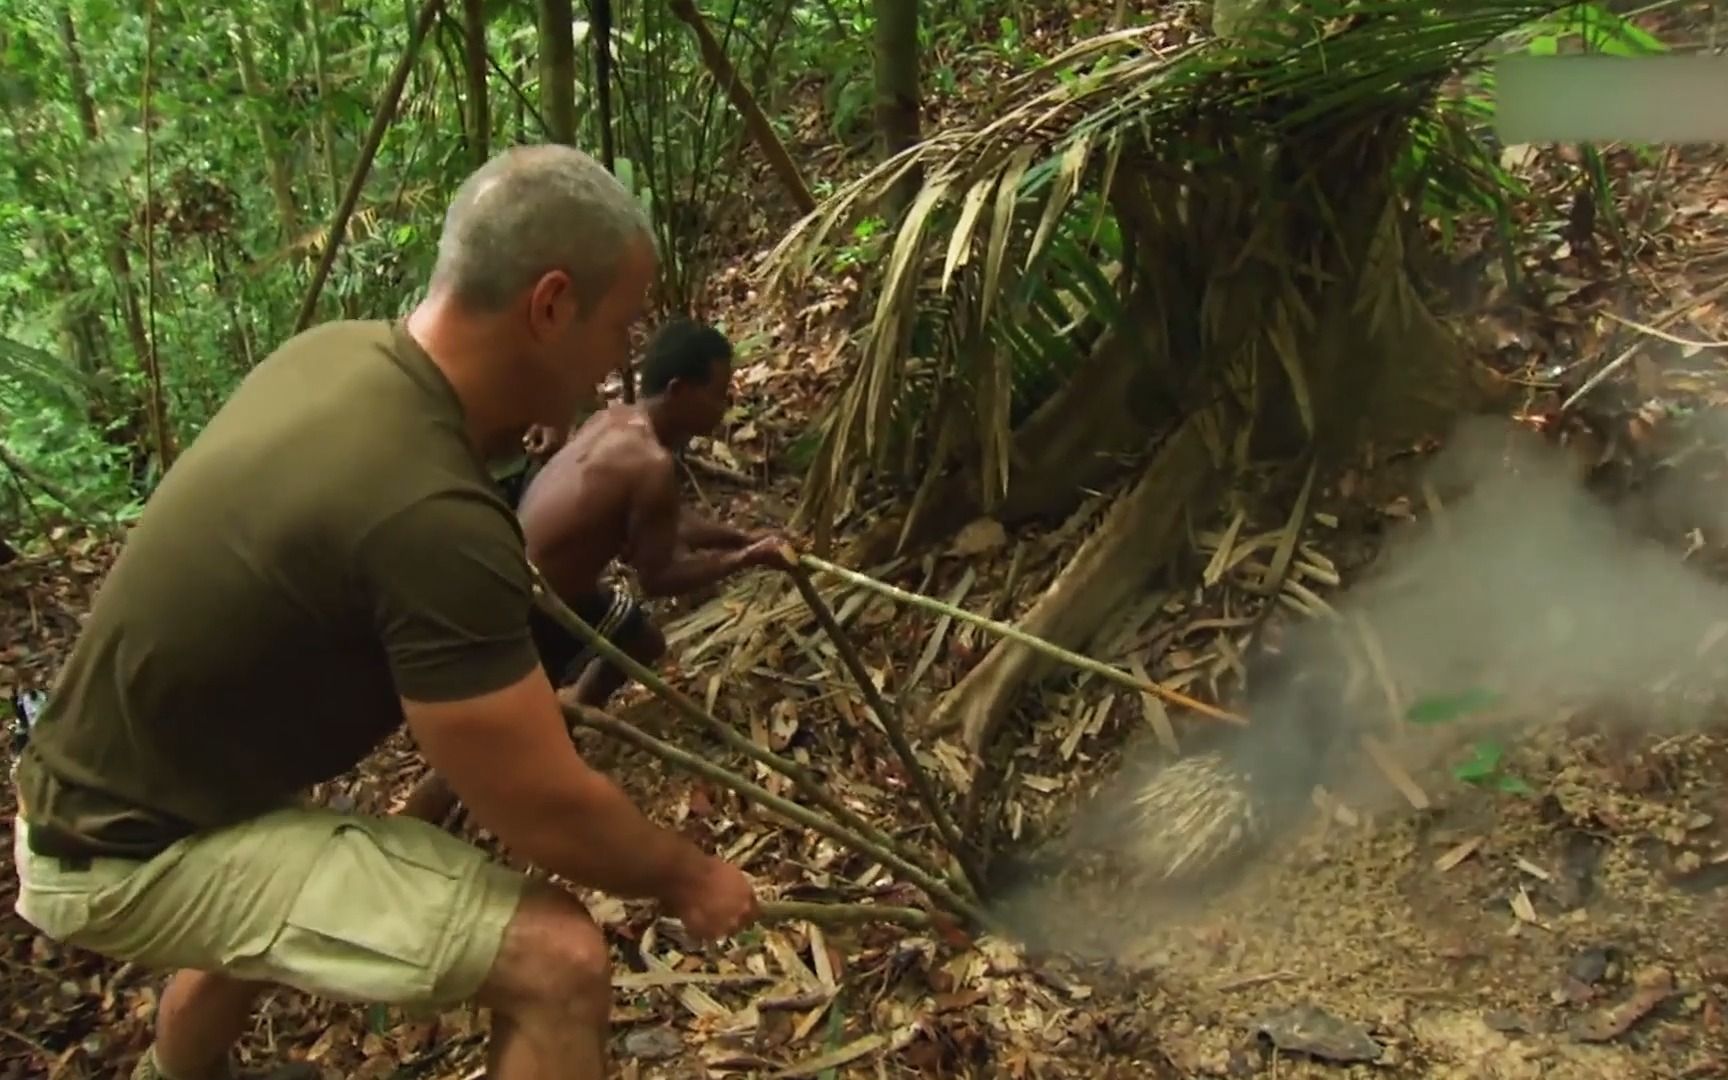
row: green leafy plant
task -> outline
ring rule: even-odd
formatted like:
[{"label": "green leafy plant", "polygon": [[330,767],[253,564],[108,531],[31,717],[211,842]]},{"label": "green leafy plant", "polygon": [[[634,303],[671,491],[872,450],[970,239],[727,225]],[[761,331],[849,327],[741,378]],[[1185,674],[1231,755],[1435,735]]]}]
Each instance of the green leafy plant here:
[{"label": "green leafy plant", "polygon": [[1503,768],[1504,748],[1496,742],[1484,740],[1472,744],[1469,758],[1453,767],[1451,775],[1463,782],[1509,794],[1527,796],[1535,794],[1533,788],[1524,780]]},{"label": "green leafy plant", "polygon": [[1410,722],[1427,725],[1453,722],[1497,704],[1502,700],[1502,695],[1484,688],[1474,687],[1455,694],[1435,695],[1420,699],[1406,708],[1405,719]]}]

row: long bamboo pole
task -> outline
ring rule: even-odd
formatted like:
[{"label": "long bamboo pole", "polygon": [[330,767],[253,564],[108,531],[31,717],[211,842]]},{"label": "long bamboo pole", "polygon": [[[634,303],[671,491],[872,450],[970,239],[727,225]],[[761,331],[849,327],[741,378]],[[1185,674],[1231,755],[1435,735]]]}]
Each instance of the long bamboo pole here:
[{"label": "long bamboo pole", "polygon": [[766,901],[760,904],[761,918],[766,921],[786,921],[801,920],[823,925],[849,925],[876,922],[888,923],[915,929],[928,928],[933,922],[928,912],[916,908],[871,904],[854,904],[790,901]]},{"label": "long bamboo pole", "polygon": [[876,716],[891,745],[906,771],[917,795],[949,850],[975,890],[982,888],[982,879],[968,845],[945,808],[927,772],[916,758],[898,711],[889,706],[870,677],[851,639],[817,591],[806,572],[796,564],[797,553],[788,547],[784,552],[791,566],[789,573],[807,605],[834,644],[844,665],[851,674],[866,702]]},{"label": "long bamboo pole", "polygon": [[1149,694],[1215,719],[1238,725],[1247,725],[1247,718],[1138,677],[1129,672],[1060,647],[1012,626],[920,594],[910,592],[806,553],[799,553],[798,558],[802,566],[829,574],[863,588],[867,588],[923,610],[961,620],[1017,642],[1054,659],[1127,687]]},{"label": "long bamboo pole", "polygon": [[[624,671],[737,752],[788,777],[811,800],[833,815],[838,824],[890,854],[888,864],[906,874],[947,881],[947,874],[844,805],[805,768],[762,747],[709,714],[700,705],[672,687],[657,674],[613,644],[573,612],[552,589],[536,566],[531,566],[536,604],[542,611],[579,638],[599,656]],[[953,883],[969,893],[969,883],[962,881]]]},{"label": "long bamboo pole", "polygon": [[942,879],[916,867],[888,847],[845,828],[806,807],[776,795],[746,779],[702,757],[653,736],[597,710],[566,703],[562,706],[567,719],[628,743],[678,767],[711,780],[751,800],[789,820],[898,870],[906,879],[925,891],[934,901],[978,927],[993,925],[984,910],[959,894]]}]

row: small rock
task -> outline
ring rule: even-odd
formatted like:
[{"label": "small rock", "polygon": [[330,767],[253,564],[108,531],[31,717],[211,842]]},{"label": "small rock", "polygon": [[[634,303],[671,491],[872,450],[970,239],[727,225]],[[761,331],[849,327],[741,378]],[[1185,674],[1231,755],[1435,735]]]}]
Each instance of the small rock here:
[{"label": "small rock", "polygon": [[1259,1017],[1254,1026],[1255,1033],[1270,1040],[1278,1050],[1306,1055],[1328,1061],[1342,1063],[1379,1061],[1384,1050],[1361,1025],[1339,1019],[1309,1003]]},{"label": "small rock", "polygon": [[657,1061],[666,1060],[679,1056],[684,1050],[681,1036],[670,1027],[648,1027],[634,1029],[627,1033],[623,1041],[624,1056],[646,1061]]},{"label": "small rock", "polygon": [[951,554],[963,556],[978,555],[1003,546],[1007,540],[1006,530],[1000,521],[989,517],[976,519],[959,531],[951,548]]},{"label": "small rock", "polygon": [[1600,947],[1592,947],[1581,952],[1573,957],[1567,967],[1567,976],[1587,986],[1592,986],[1602,981],[1607,974],[1613,959],[1610,948]]}]

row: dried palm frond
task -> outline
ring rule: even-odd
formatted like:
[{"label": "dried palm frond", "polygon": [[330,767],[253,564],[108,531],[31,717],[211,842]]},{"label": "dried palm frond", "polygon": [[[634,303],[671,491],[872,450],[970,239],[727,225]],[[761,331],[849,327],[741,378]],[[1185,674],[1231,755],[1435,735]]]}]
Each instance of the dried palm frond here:
[{"label": "dried palm frond", "polygon": [[[921,305],[954,295],[948,348],[915,355],[974,390],[972,449],[987,500],[1008,485],[1007,432],[1018,373],[1063,368],[1098,324],[1119,319],[1123,299],[1142,291],[1138,333],[1154,335],[1146,350],[1184,367],[1215,360],[1209,379],[1228,368],[1223,392],[1252,417],[1255,399],[1281,378],[1310,434],[1329,405],[1304,369],[1318,339],[1345,346],[1329,312],[1315,311],[1315,296],[1342,284],[1361,294],[1352,305],[1377,330],[1409,309],[1403,274],[1365,276],[1363,252],[1376,245],[1380,261],[1402,256],[1381,237],[1402,191],[1465,177],[1490,185],[1499,176],[1457,167],[1454,143],[1425,127],[1422,162],[1408,168],[1413,119],[1430,116],[1435,88],[1495,38],[1567,4],[1551,0],[1445,0],[1426,2],[1312,0],[1279,26],[1241,42],[1159,52],[1134,32],[1117,32],[1080,44],[1009,87],[1019,98],[977,129],[945,131],[883,163],[795,224],[763,264],[769,290],[802,283],[830,235],[870,210],[909,170],[921,169],[924,185],[900,223],[878,278],[875,305],[850,382],[826,422],[800,511],[822,528],[841,494],[921,434],[908,417],[912,348]],[[1219,453],[1241,455],[1245,431],[1219,432]],[[1080,300],[1081,326],[1052,314],[1070,309],[1063,297]],[[1120,231],[1118,250],[1101,258],[1098,236]],[[1106,261],[1118,264],[1112,277],[1095,274]]]}]

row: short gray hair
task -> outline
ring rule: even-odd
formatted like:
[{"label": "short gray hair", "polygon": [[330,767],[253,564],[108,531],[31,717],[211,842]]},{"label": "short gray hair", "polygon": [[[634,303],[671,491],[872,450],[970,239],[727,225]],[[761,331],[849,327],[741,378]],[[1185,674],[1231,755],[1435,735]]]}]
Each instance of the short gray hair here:
[{"label": "short gray hair", "polygon": [[484,311],[499,311],[546,273],[559,269],[571,277],[578,302],[588,309],[608,292],[631,245],[644,242],[653,250],[653,234],[644,208],[602,165],[583,152],[560,143],[513,147],[498,154],[468,177],[455,194],[446,213],[432,277],[432,286],[447,289],[463,304]]}]

